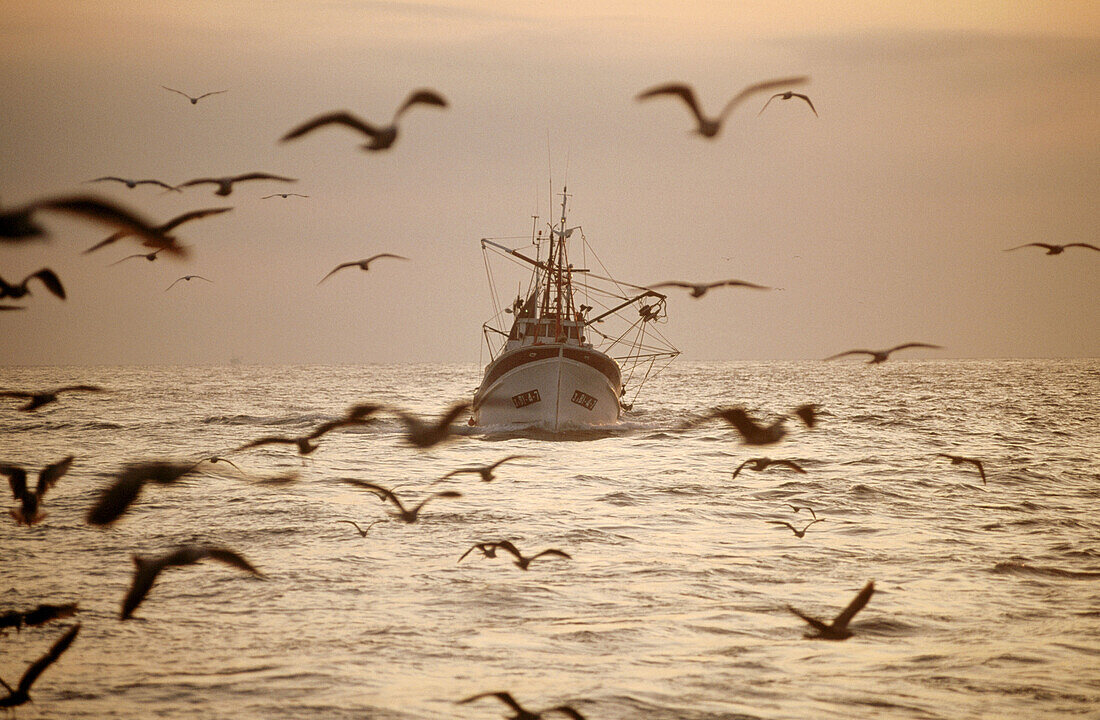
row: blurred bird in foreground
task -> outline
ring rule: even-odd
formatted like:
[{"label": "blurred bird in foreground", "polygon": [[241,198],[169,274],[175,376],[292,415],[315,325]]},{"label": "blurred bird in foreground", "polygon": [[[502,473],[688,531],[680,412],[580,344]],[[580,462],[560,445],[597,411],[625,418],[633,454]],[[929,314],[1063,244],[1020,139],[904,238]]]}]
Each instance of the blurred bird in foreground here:
[{"label": "blurred bird in foreground", "polygon": [[688,107],[697,121],[696,133],[708,138],[713,138],[717,136],[730,112],[749,96],[755,93],[773,89],[777,87],[804,84],[809,78],[805,76],[793,77],[769,80],[751,85],[742,90],[730,100],[716,117],[712,118],[703,114],[692,88],[688,85],[680,83],[670,83],[653,87],[635,96],[638,101],[662,95],[678,96]]},{"label": "blurred bird in foreground", "polygon": [[970,464],[976,467],[984,484],[986,484],[986,476],[983,463],[978,459],[967,457],[943,453],[937,453],[937,456],[949,459],[953,465],[966,464]]},{"label": "blurred bird in foreground", "polygon": [[510,693],[501,691],[502,692],[490,692],[477,694],[458,701],[457,704],[466,704],[487,697],[494,697],[511,708],[516,713],[511,716],[511,720],[541,720],[544,715],[556,712],[577,720],[585,720],[584,716],[569,705],[560,705],[536,712],[525,709],[512,697]]},{"label": "blurred bird in foreground", "polygon": [[44,391],[0,391],[0,397],[11,397],[29,400],[27,404],[18,409],[24,412],[31,412],[42,406],[58,401],[58,395],[62,393],[75,392],[106,392],[101,387],[90,385],[70,385]]},{"label": "blurred bird in foreground", "polygon": [[15,689],[0,678],[0,684],[8,691],[8,695],[0,699],[0,707],[11,708],[24,704],[31,701],[29,693],[31,687],[38,677],[65,652],[72,643],[81,628],[81,624],[76,624],[57,640],[51,647],[46,654],[30,665],[24,673]]},{"label": "blurred bird in foreground", "polygon": [[351,261],[339,264],[319,281],[318,285],[322,283],[339,270],[350,267],[358,267],[364,271],[368,271],[371,263],[375,260],[381,258],[392,258],[408,261],[407,257],[389,253],[379,253],[368,258],[356,261]]},{"label": "blurred bird in foreground", "polygon": [[913,342],[899,345],[883,350],[853,349],[824,358],[825,361],[832,360],[841,357],[856,354],[866,354],[871,356],[871,359],[867,361],[867,364],[877,364],[885,362],[891,354],[899,350],[909,348],[919,348],[942,349],[942,346],[935,345],[924,343]]},{"label": "blurred bird in foreground", "polygon": [[8,464],[0,465],[0,474],[7,475],[13,496],[21,505],[8,511],[19,525],[32,525],[45,517],[45,513],[40,513],[41,498],[70,468],[75,456],[71,455],[57,462],[45,466],[38,472],[36,488],[33,492],[28,489],[26,471],[20,466]]},{"label": "blurred bird in foreground", "polygon": [[244,558],[236,552],[226,548],[191,545],[184,545],[162,556],[150,558],[137,555],[132,556],[135,568],[131,586],[123,600],[120,616],[122,620],[129,619],[148,594],[160,573],[167,568],[193,564],[207,558],[217,560],[262,578],[264,576]]},{"label": "blurred bird in foreground", "polygon": [[832,622],[827,624],[815,618],[811,617],[788,605],[788,610],[810,624],[815,633],[808,633],[804,636],[808,639],[838,640],[845,640],[853,635],[848,626],[853,617],[867,604],[874,591],[874,583],[870,580],[843,611],[834,618]]},{"label": "blurred bird in foreground", "polygon": [[30,294],[28,284],[30,280],[37,279],[53,294],[61,299],[66,299],[66,293],[58,277],[54,271],[48,268],[43,268],[25,277],[20,283],[10,284],[0,277],[0,298],[9,297],[13,299],[19,299]]},{"label": "blurred bird in foreground", "polygon": [[412,92],[397,109],[390,124],[385,126],[375,126],[346,111],[336,111],[320,115],[294,128],[281,138],[281,142],[295,139],[326,125],[343,125],[366,135],[370,141],[360,146],[363,150],[374,151],[385,150],[392,146],[398,136],[397,121],[407,109],[416,104],[424,104],[447,108],[447,100],[433,90],[423,89]]}]

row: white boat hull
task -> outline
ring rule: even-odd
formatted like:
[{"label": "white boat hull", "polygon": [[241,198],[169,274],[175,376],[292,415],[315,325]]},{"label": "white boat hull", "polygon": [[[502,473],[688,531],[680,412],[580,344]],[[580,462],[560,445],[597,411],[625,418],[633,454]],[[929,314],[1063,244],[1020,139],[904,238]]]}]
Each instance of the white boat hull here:
[{"label": "white boat hull", "polygon": [[620,404],[621,377],[618,365],[610,358],[594,349],[564,344],[540,344],[521,347],[500,356],[487,366],[482,384],[473,399],[473,424],[480,426],[535,426],[554,432],[615,424],[622,414]]}]

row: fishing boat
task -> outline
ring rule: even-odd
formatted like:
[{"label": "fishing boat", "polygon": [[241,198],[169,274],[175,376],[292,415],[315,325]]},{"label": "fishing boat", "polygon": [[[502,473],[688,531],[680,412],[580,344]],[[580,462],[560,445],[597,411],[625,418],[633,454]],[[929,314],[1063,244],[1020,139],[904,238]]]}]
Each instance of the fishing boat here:
[{"label": "fishing boat", "polygon": [[[515,249],[503,243],[517,238],[481,238],[496,315],[482,326],[489,359],[472,403],[471,425],[491,427],[532,427],[556,433],[616,424],[633,405],[644,383],[663,369],[680,353],[658,330],[667,320],[665,295],[638,285],[619,282],[609,276],[585,238],[582,226],[567,227],[568,192],[563,188],[559,223],[539,230],[537,214],[533,219],[530,243]],[[521,280],[515,298],[502,306],[495,285],[494,261],[504,258],[528,278],[525,291]],[[583,263],[599,262],[602,275],[587,267],[576,267],[570,260],[570,243],[580,243]]]}]

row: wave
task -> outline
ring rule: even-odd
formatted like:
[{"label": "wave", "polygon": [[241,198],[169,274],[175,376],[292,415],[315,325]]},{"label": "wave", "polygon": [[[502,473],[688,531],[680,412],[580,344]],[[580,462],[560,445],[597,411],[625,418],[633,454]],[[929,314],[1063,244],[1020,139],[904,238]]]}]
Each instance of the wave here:
[{"label": "wave", "polygon": [[1048,566],[1038,566],[1016,561],[997,562],[991,571],[996,574],[1011,574],[1040,577],[1089,580],[1100,579],[1100,571],[1076,571]]}]

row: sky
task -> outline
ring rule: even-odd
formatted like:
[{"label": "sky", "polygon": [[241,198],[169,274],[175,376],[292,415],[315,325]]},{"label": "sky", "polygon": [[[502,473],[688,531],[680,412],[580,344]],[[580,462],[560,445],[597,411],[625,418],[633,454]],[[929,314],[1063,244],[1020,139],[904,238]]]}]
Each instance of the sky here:
[{"label": "sky", "polygon": [[[62,302],[34,283],[24,311],[0,313],[0,365],[282,363],[486,362],[480,325],[493,315],[479,238],[529,236],[532,214],[551,220],[551,195],[569,185],[570,215],[616,278],[639,284],[735,278],[783,289],[765,293],[725,288],[697,300],[671,293],[665,335],[691,360],[819,359],[851,348],[882,348],[915,340],[945,347],[908,352],[914,358],[1100,357],[1100,253],[1077,247],[1052,257],[1035,247],[1003,252],[1027,242],[1100,244],[1100,3],[1083,2],[646,2],[595,0],[542,3],[506,2],[201,1],[180,3],[7,0],[0,16],[0,204],[13,207],[46,196],[95,192],[159,220],[207,206],[234,209],[179,228],[191,259],[118,260],[143,250],[130,240],[83,255],[108,232],[94,224],[42,213],[51,236],[43,242],[0,246],[0,276],[11,282],[47,266],[59,274],[69,296]],[[689,83],[712,114],[743,87],[762,80],[798,74],[820,117],[802,103],[755,96],[735,110],[716,139],[693,136],[686,106],[671,97],[636,102],[638,92],[669,80]],[[363,153],[353,132],[330,127],[285,144],[278,138],[310,117],[340,108],[382,124],[415,88],[433,88],[449,100],[447,109],[417,105],[402,116],[398,141],[386,152]],[[206,185],[175,193],[87,181],[104,175],[182,181],[254,171],[297,177],[294,184],[244,182],[223,198]],[[317,285],[335,265],[384,251],[411,258],[343,271]],[[193,105],[162,85],[195,94],[226,89]],[[165,287],[187,273],[212,280]],[[297,192],[309,198],[261,198],[275,192]]]}]

